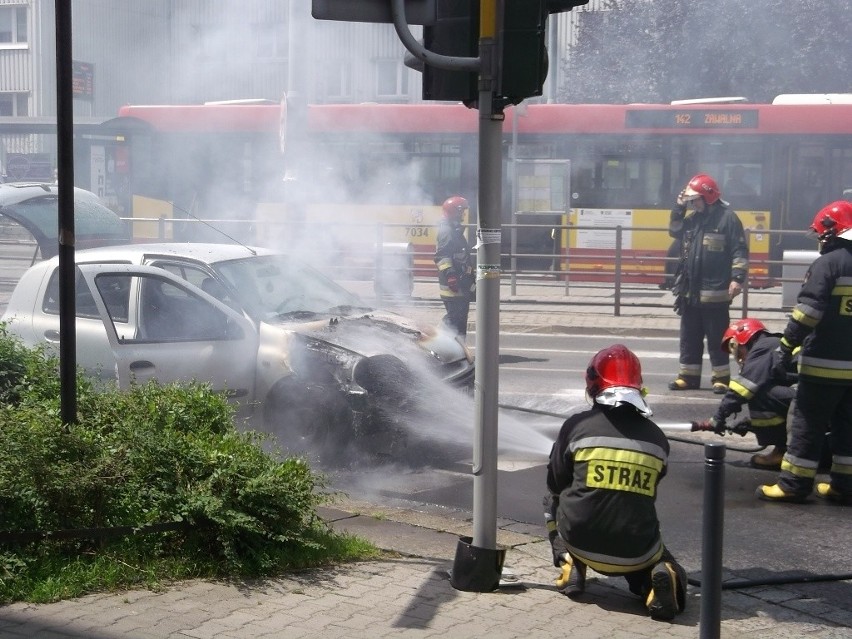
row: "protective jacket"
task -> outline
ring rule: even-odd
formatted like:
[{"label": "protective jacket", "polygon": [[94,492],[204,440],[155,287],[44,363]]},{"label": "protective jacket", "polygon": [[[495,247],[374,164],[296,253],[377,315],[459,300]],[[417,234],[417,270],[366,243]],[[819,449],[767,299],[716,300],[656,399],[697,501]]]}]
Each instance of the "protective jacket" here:
[{"label": "protective jacket", "polygon": [[748,266],[748,249],[742,224],[736,214],[722,200],[718,200],[701,212],[687,214],[685,206],[676,206],[670,213],[669,235],[681,242],[681,255],[672,290],[673,294],[686,305],[728,305],[730,301],[728,290],[731,281],[744,282]]},{"label": "protective jacket", "polygon": [[801,345],[799,374],[801,378],[824,384],[852,385],[852,243],[837,239],[841,246],[821,255],[813,262],[807,272],[794,309],[783,334],[782,341],[791,350]]},{"label": "protective jacket", "polygon": [[[454,220],[443,219],[439,224],[436,243],[436,249],[434,260],[438,269],[440,293],[442,298],[469,297],[473,281],[472,254],[461,223]],[[456,290],[452,290],[449,283],[451,277],[456,279]]]},{"label": "protective jacket", "polygon": [[[773,372],[775,359],[774,352],[780,344],[780,334],[759,333],[755,337],[738,375],[732,378],[727,392],[721,401],[714,417],[719,423],[739,412],[744,404],[748,404],[752,428],[776,427],[785,425],[790,403],[796,392],[791,387],[795,380],[795,366],[791,367],[787,379],[779,380]],[[775,390],[779,386],[784,388]]]},{"label": "protective jacket", "polygon": [[559,534],[566,543],[569,552],[602,574],[623,574],[646,569],[659,561],[664,551],[655,505],[658,483],[666,473],[669,442],[658,426],[631,406],[606,407],[597,404],[590,409],[569,417],[564,423],[551,451],[547,474],[548,493],[545,497],[545,517],[556,521]]}]

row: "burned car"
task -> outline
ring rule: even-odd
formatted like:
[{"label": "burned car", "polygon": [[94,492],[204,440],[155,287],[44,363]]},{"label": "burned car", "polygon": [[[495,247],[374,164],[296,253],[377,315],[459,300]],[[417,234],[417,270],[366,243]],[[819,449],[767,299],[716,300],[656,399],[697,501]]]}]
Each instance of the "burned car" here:
[{"label": "burned car", "polygon": [[[395,419],[417,405],[417,379],[433,378],[455,387],[468,388],[473,382],[474,367],[472,354],[457,337],[440,329],[424,328],[394,313],[368,307],[363,301],[298,258],[265,249],[232,244],[166,243],[100,247],[76,252],[76,308],[77,364],[91,375],[123,387],[153,378],[163,383],[179,380],[205,380],[238,403],[241,414],[260,413],[290,449],[329,452],[345,449],[352,440],[390,442]],[[59,277],[57,257],[32,266],[18,282],[2,319],[25,344],[59,344]]]}]

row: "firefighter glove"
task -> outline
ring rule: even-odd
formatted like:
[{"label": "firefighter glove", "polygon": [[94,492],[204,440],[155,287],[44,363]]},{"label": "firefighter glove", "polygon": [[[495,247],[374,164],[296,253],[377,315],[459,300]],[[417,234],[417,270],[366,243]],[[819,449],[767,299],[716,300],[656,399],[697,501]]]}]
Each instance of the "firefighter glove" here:
[{"label": "firefighter glove", "polygon": [[459,279],[457,275],[453,274],[448,274],[447,279],[447,285],[449,289],[453,292],[459,292]]},{"label": "firefighter glove", "polygon": [[553,562],[554,567],[560,568],[569,559],[567,544],[557,532],[553,531],[549,536],[552,550]]}]

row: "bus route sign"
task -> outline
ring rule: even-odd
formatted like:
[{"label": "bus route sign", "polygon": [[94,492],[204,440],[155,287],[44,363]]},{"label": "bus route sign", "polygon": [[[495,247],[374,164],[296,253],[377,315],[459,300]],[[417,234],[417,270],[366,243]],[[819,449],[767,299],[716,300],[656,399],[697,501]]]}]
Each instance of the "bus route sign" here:
[{"label": "bus route sign", "polygon": [[758,128],[758,111],[751,109],[682,109],[638,109],[634,110],[628,109],[625,114],[625,126],[628,130],[632,128],[655,129],[729,129]]}]

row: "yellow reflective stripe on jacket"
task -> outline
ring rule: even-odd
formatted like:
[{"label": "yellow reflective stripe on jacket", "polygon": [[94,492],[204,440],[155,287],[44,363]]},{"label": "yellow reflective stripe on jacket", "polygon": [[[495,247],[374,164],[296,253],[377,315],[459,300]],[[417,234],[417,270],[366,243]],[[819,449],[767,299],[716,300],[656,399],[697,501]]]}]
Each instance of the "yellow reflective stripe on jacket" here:
[{"label": "yellow reflective stripe on jacket", "polygon": [[835,360],[805,356],[801,356],[799,366],[799,373],[805,376],[844,381],[852,381],[852,362],[841,360]]},{"label": "yellow reflective stripe on jacket", "polygon": [[806,326],[813,328],[820,322],[823,316],[823,312],[815,309],[808,305],[799,303],[792,311],[791,318],[795,321]]},{"label": "yellow reflective stripe on jacket", "polygon": [[839,277],[834,286],[831,293],[834,296],[852,296],[852,277]]},{"label": "yellow reflective stripe on jacket", "polygon": [[587,462],[586,485],[592,488],[599,488],[637,493],[653,497],[663,461],[649,454],[637,451],[599,447],[579,450],[575,455],[575,462]]},{"label": "yellow reflective stripe on jacket", "polygon": [[729,303],[731,299],[727,288],[720,290],[701,290],[699,299],[701,303]]},{"label": "yellow reflective stripe on jacket", "polygon": [[754,396],[753,390],[740,383],[742,381],[741,378],[733,378],[729,383],[729,389],[746,400],[751,400]]}]

